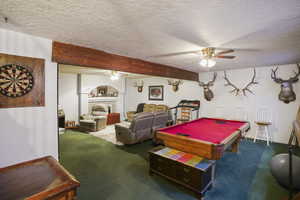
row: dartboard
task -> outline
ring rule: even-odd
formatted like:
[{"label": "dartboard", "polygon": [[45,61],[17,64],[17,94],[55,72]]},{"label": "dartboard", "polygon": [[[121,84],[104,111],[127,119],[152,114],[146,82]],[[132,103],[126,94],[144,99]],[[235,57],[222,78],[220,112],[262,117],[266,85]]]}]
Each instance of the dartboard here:
[{"label": "dartboard", "polygon": [[26,67],[14,64],[6,64],[8,65],[1,66],[0,69],[0,93],[8,97],[20,97],[28,93],[32,90],[34,83],[34,79],[32,73]]}]

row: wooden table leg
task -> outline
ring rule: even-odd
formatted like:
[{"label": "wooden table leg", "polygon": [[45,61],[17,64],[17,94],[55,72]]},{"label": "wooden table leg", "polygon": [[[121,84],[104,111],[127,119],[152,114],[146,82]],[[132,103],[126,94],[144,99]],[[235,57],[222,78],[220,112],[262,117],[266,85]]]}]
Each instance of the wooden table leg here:
[{"label": "wooden table leg", "polygon": [[232,142],[232,147],[231,151],[234,152],[238,152],[239,148],[240,139],[236,140],[233,144]]}]

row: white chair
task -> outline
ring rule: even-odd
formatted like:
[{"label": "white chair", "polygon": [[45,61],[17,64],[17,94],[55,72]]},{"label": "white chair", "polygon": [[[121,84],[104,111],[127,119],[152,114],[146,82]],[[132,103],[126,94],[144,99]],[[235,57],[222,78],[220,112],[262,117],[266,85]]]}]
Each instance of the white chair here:
[{"label": "white chair", "polygon": [[269,129],[270,125],[272,125],[272,115],[270,110],[266,108],[260,108],[257,112],[257,117],[255,123],[257,126],[256,133],[254,139],[254,141],[255,143],[258,138],[259,132],[262,132],[262,137],[258,139],[262,139],[267,141],[267,145],[269,146],[269,143],[272,142],[272,135]]}]

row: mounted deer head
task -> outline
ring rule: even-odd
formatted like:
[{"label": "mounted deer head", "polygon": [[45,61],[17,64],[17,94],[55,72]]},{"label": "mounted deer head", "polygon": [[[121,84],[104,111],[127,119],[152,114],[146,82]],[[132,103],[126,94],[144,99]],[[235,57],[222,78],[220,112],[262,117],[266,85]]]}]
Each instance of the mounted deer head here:
[{"label": "mounted deer head", "polygon": [[294,76],[289,78],[290,79],[285,80],[276,77],[276,73],[278,69],[278,66],[274,71],[272,68],[271,78],[277,83],[281,84],[281,90],[278,97],[280,98],[278,99],[284,102],[284,103],[288,103],[296,100],[296,95],[294,91],[293,90],[293,86],[292,84],[297,82],[299,80],[298,77],[300,74],[300,65],[298,64],[297,63],[298,73],[294,72],[295,74]]},{"label": "mounted deer head", "polygon": [[204,91],[203,89],[204,93],[204,96],[207,101],[211,101],[213,99],[214,95],[212,91],[209,87],[213,86],[214,84],[215,79],[216,81],[217,74],[218,73],[214,72],[214,75],[212,80],[206,83],[199,81],[199,86],[203,87]]},{"label": "mounted deer head", "polygon": [[230,81],[227,76],[226,71],[224,71],[224,78],[226,82],[225,86],[229,86],[233,87],[233,90],[229,91],[232,93],[235,93],[236,96],[240,94],[242,92],[244,96],[248,96],[246,94],[247,91],[253,94],[253,92],[248,88],[252,85],[258,84],[259,83],[255,81],[256,73],[255,67],[254,70],[253,76],[251,80],[245,87],[241,89],[236,86],[232,83]]},{"label": "mounted deer head", "polygon": [[144,82],[142,81],[137,81],[135,82],[134,83],[134,87],[137,87],[137,90],[140,94],[143,90]]},{"label": "mounted deer head", "polygon": [[183,82],[182,80],[168,80],[168,85],[172,85],[172,88],[174,92],[177,92],[179,89],[179,85],[184,83]]}]

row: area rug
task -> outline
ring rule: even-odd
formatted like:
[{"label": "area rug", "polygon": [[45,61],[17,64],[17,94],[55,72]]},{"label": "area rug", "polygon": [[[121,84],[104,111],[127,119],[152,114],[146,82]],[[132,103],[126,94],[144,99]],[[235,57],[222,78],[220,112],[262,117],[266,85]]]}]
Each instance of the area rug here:
[{"label": "area rug", "polygon": [[120,146],[124,145],[124,144],[116,140],[116,135],[114,125],[108,125],[110,126],[106,126],[106,128],[101,130],[97,132],[92,132],[88,133],[96,137],[103,139],[116,145]]}]

